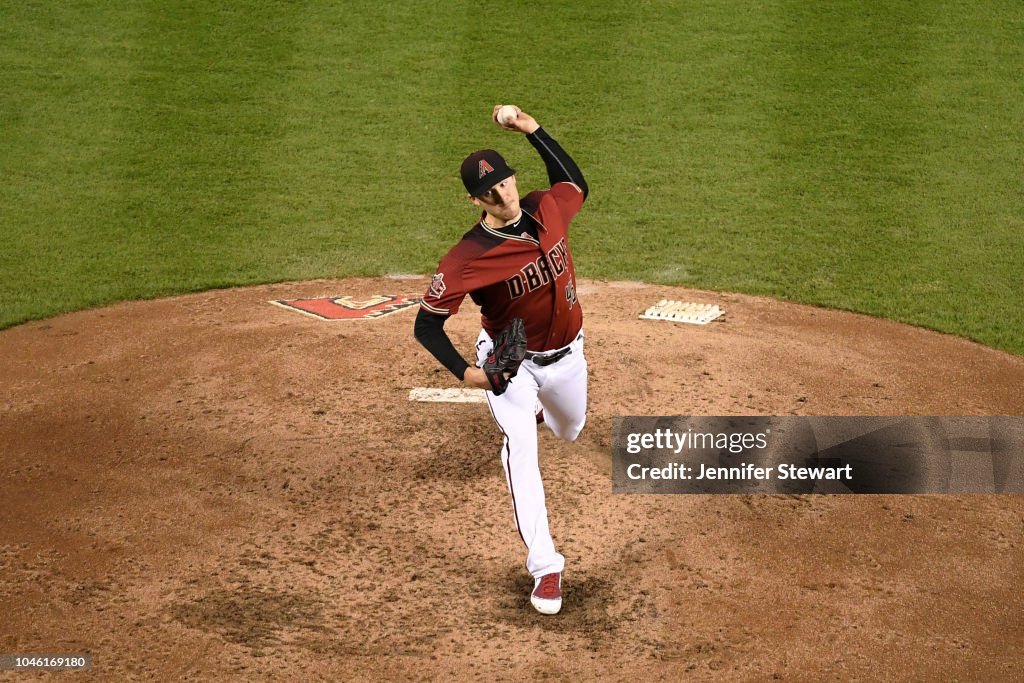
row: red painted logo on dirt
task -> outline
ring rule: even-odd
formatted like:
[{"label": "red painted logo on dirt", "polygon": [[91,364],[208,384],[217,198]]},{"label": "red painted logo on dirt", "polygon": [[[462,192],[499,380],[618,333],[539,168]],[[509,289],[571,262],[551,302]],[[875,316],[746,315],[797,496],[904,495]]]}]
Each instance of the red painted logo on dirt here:
[{"label": "red painted logo on dirt", "polygon": [[350,296],[287,300],[277,300],[270,302],[278,305],[325,320],[351,320],[379,318],[419,304],[421,298],[396,295],[373,295],[369,297],[360,299]]}]

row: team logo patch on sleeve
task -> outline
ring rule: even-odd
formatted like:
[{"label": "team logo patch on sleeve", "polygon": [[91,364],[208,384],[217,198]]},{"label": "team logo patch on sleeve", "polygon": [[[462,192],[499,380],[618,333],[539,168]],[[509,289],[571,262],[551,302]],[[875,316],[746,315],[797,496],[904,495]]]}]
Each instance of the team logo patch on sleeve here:
[{"label": "team logo patch on sleeve", "polygon": [[358,300],[350,296],[287,300],[275,300],[271,303],[324,320],[345,320],[376,319],[419,304],[421,298],[396,295],[374,295],[364,299]]},{"label": "team logo patch on sleeve", "polygon": [[433,276],[427,295],[436,299],[440,299],[446,290],[446,286],[444,282],[444,273],[438,273]]}]

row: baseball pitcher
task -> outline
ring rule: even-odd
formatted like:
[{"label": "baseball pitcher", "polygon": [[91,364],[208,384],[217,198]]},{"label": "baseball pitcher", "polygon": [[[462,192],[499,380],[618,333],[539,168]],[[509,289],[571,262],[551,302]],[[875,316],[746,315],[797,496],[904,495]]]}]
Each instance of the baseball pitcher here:
[{"label": "baseball pitcher", "polygon": [[[582,310],[577,297],[575,273],[568,240],[568,227],[588,196],[588,187],[577,165],[532,116],[513,105],[496,105],[491,115],[494,123],[505,130],[524,134],[545,164],[551,187],[519,197],[514,169],[495,150],[481,150],[469,155],[461,165],[461,177],[470,201],[482,211],[476,223],[442,259],[423,300],[415,324],[415,336],[454,376],[470,387],[485,389],[490,410],[504,438],[501,455],[518,531],[527,548],[527,568],[535,580],[530,603],[542,614],[557,614],[561,607],[564,557],[557,552],[549,528],[544,489],[538,462],[538,425],[543,423],[562,439],[574,441],[586,423],[587,365],[583,352]],[[447,318],[457,313],[467,293],[481,309],[482,329],[478,338],[476,363],[472,367],[454,347],[443,327]]]}]

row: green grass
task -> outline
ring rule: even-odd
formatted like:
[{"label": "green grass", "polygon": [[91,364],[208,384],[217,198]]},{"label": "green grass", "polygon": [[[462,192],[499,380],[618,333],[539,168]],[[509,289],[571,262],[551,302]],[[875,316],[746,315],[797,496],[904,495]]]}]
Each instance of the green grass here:
[{"label": "green grass", "polygon": [[1024,11],[1018,1],[775,2],[638,2],[510,2],[491,10],[469,2],[223,3],[7,3],[0,15],[0,327],[83,307],[238,284],[394,272],[428,272],[475,217],[456,175],[462,156],[482,146],[501,148],[519,170],[522,187],[544,183],[543,167],[526,142],[488,125],[494,102],[515,102],[536,115],[580,162],[594,193],[575,225],[574,252],[580,274],[755,293],[880,315],[957,334],[1024,355],[1024,193],[1021,186],[1024,146]]}]

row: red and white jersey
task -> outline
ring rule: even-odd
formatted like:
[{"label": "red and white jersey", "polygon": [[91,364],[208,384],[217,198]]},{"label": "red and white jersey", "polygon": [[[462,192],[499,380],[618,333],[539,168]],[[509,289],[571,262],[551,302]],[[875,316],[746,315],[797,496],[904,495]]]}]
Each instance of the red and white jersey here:
[{"label": "red and white jersey", "polygon": [[[492,338],[515,316],[524,320],[529,350],[541,352],[564,347],[574,340],[582,328],[582,311],[576,295],[575,273],[568,241],[568,226],[581,207],[584,199],[583,193],[574,183],[558,182],[548,190],[531,192],[520,201],[523,215],[517,223],[500,229],[490,228],[481,219],[443,258],[420,307],[428,311],[445,317],[457,313],[467,293],[481,308],[482,326]],[[537,240],[530,235],[530,222],[534,223]]]}]

